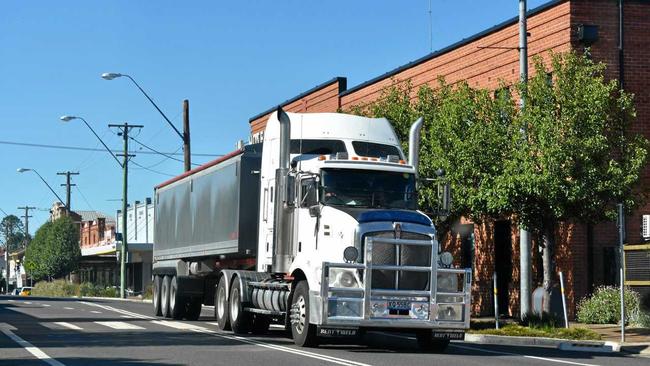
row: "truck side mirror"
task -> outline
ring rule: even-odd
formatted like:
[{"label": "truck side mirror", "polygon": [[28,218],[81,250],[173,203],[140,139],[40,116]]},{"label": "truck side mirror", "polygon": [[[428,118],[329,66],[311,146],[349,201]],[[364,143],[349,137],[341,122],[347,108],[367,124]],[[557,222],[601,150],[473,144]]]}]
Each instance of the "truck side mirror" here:
[{"label": "truck side mirror", "polygon": [[317,204],[309,207],[309,211],[310,217],[319,217],[321,212],[321,209],[319,204]]}]

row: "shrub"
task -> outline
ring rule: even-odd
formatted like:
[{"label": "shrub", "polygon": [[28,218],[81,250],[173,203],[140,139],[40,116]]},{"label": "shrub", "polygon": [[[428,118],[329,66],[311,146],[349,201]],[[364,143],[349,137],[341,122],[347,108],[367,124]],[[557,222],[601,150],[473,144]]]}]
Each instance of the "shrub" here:
[{"label": "shrub", "polygon": [[[583,298],[578,305],[577,320],[582,323],[601,324],[611,324],[620,322],[620,287],[604,286],[596,289],[592,296]],[[638,324],[641,316],[639,308],[640,302],[639,294],[627,288],[625,288],[624,297],[626,314],[625,315],[625,322],[628,323]]]},{"label": "shrub", "polygon": [[77,285],[68,282],[64,280],[56,280],[51,282],[41,281],[37,283],[34,287],[32,291],[32,295],[37,296],[60,297],[68,297],[77,296],[79,292],[79,289]]},{"label": "shrub", "polygon": [[564,321],[557,316],[557,315],[545,312],[540,313],[534,312],[526,313],[520,323],[523,326],[527,326],[531,328],[555,328],[560,327],[564,325]]}]

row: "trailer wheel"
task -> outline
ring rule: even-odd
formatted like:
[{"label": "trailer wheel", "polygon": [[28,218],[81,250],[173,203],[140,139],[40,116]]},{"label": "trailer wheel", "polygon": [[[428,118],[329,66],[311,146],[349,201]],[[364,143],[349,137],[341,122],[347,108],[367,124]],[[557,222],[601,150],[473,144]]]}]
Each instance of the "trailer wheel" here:
[{"label": "trailer wheel", "polygon": [[185,298],[179,294],[177,275],[171,278],[169,289],[169,313],[171,318],[176,319],[182,319],[186,304],[189,299]]},{"label": "trailer wheel", "polygon": [[436,352],[436,353],[445,351],[450,342],[449,340],[445,340],[433,339],[431,330],[421,330],[416,333],[417,342],[419,347],[422,351],[429,352]]},{"label": "trailer wheel", "polygon": [[197,321],[200,317],[202,306],[202,302],[200,298],[196,298],[192,299],[187,299],[184,314],[185,319],[192,321]]},{"label": "trailer wheel", "polygon": [[302,347],[313,347],[318,345],[318,341],[316,333],[316,326],[309,323],[309,289],[307,281],[303,280],[296,285],[292,298],[290,310],[291,328],[292,336],[295,344]]},{"label": "trailer wheel", "polygon": [[170,289],[170,284],[171,280],[170,276],[165,276],[162,278],[161,295],[161,315],[167,318],[171,317],[169,302],[170,304],[170,295],[169,297]]},{"label": "trailer wheel", "polygon": [[153,284],[153,299],[152,301],[154,309],[154,315],[156,316],[160,316],[162,315],[161,304],[161,284],[162,280],[160,276],[155,274]]},{"label": "trailer wheel", "polygon": [[219,281],[215,295],[215,317],[217,321],[220,330],[229,330],[231,329],[229,317],[229,305],[227,295],[226,280],[224,276],[222,276]]},{"label": "trailer wheel", "polygon": [[250,313],[244,312],[242,301],[242,296],[240,288],[240,277],[234,277],[230,288],[229,315],[230,322],[233,332],[237,334],[245,334],[251,331],[252,324],[252,317]]}]

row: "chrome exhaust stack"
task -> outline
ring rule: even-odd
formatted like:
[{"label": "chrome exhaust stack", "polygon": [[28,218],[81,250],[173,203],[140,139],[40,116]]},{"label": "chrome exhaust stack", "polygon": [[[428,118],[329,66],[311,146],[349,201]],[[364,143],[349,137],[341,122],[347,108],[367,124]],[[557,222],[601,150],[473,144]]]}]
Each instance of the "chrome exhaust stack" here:
[{"label": "chrome exhaust stack", "polygon": [[423,118],[421,117],[414,122],[410,128],[409,135],[409,142],[408,161],[409,165],[413,166],[415,170],[415,177],[418,178],[419,152],[421,130],[423,123]]},{"label": "chrome exhaust stack", "polygon": [[276,170],[276,188],[274,198],[274,224],[272,270],[275,273],[288,273],[290,267],[293,260],[293,245],[292,241],[293,237],[292,233],[293,225],[293,210],[295,197],[295,181],[293,176],[289,175],[290,171],[290,118],[281,107],[277,107],[276,116],[279,122],[280,127],[279,144],[279,164]]}]

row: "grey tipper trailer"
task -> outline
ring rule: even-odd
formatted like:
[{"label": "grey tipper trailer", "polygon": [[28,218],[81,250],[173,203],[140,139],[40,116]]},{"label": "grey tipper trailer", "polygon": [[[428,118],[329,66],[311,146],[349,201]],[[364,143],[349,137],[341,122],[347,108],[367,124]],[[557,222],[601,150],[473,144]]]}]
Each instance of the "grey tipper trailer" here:
[{"label": "grey tipper trailer", "polygon": [[[176,276],[175,291],[179,291],[176,299],[192,304],[212,304],[218,264],[235,261],[245,268],[253,265],[257,249],[258,215],[260,181],[259,176],[262,144],[248,146],[159,185],[155,189],[155,223],[154,228],[153,273],[158,279],[163,275]],[[153,283],[165,289],[171,284]]]}]

